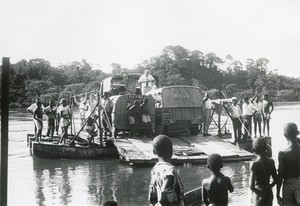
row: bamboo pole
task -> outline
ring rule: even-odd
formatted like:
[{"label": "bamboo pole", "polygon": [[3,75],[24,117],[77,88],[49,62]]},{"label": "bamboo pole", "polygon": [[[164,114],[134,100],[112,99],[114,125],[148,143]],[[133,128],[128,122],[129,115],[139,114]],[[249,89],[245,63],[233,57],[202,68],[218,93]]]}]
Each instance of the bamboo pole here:
[{"label": "bamboo pole", "polygon": [[7,179],[8,157],[8,131],[9,99],[9,79],[10,59],[7,57],[3,57],[2,62],[2,94],[1,103],[1,152],[0,173],[0,179],[1,185],[0,190],[0,205],[2,206],[6,206],[7,204]]}]

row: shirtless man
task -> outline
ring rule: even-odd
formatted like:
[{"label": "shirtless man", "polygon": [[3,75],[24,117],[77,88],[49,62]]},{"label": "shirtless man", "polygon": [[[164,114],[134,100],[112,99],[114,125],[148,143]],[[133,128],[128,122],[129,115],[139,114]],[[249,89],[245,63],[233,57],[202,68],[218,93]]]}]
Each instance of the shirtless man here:
[{"label": "shirtless man", "polygon": [[[278,157],[279,162],[278,175],[279,179],[277,185],[277,198],[278,204],[283,205],[287,205],[291,206],[295,205],[300,205],[300,150],[300,146],[297,142],[297,136],[300,135],[296,124],[292,123],[287,123],[284,127],[284,135],[288,141],[289,145],[285,150],[279,152]],[[283,187],[282,198],[280,195],[280,191],[283,183]]]},{"label": "shirtless man", "polygon": [[265,137],[265,129],[267,125],[267,136],[269,136],[270,127],[269,124],[271,117],[271,113],[272,113],[274,109],[273,102],[269,100],[269,95],[267,94],[265,94],[263,98],[263,114],[262,112],[263,116],[263,133]]}]

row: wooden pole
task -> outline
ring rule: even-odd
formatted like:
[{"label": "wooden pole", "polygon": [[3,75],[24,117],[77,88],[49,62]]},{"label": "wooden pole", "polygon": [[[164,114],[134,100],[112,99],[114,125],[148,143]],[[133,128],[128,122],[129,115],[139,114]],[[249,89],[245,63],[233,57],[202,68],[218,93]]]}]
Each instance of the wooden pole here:
[{"label": "wooden pole", "polygon": [[101,102],[100,104],[101,99],[100,95],[100,91],[96,94],[98,94],[97,98],[98,96],[98,134],[100,143],[100,147],[103,147],[103,139],[101,125],[102,118],[100,110],[101,108]]},{"label": "wooden pole", "polygon": [[1,185],[0,190],[0,205],[2,206],[6,206],[7,204],[7,187],[8,155],[8,131],[9,99],[9,79],[10,59],[7,57],[3,57],[2,62],[2,89],[1,108],[1,152],[0,173],[0,181]]},{"label": "wooden pole", "polygon": [[[221,139],[222,134],[221,133],[221,113],[222,112],[218,113],[218,135]],[[221,90],[219,90],[219,99],[221,99],[222,93],[221,95]]]}]

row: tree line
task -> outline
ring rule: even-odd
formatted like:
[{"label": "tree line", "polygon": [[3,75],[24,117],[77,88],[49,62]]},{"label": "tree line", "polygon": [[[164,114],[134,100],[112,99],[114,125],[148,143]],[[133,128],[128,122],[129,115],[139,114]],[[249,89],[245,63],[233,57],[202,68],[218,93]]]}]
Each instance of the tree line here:
[{"label": "tree line", "polygon": [[229,55],[222,59],[214,53],[204,53],[198,50],[191,51],[180,46],[167,46],[162,50],[161,54],[147,59],[140,63],[133,69],[123,68],[119,63],[111,63],[113,73],[109,74],[99,70],[92,70],[92,64],[85,60],[72,62],[53,67],[48,60],[40,59],[23,60],[11,65],[10,76],[10,107],[25,107],[30,105],[38,96],[44,104],[51,100],[57,101],[63,97],[68,98],[73,95],[87,92],[98,89],[102,80],[114,74],[119,74],[122,72],[136,72],[141,73],[146,69],[150,70],[153,75],[158,77],[158,86],[183,85],[192,85],[200,87],[202,90],[207,91],[211,89],[222,89],[228,97],[236,96],[239,98],[246,96],[252,96],[255,92],[264,93],[268,93],[273,101],[300,101],[300,79],[279,75],[274,71],[268,68],[269,60],[265,58],[253,59],[247,59],[245,64]]}]

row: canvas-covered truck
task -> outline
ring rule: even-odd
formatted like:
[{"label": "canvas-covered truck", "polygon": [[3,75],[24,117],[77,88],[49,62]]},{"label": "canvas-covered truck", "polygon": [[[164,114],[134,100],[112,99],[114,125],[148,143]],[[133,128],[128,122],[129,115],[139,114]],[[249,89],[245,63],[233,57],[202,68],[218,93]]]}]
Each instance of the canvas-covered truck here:
[{"label": "canvas-covered truck", "polygon": [[199,125],[201,125],[203,121],[203,96],[202,92],[199,87],[183,85],[179,85],[177,86],[173,86],[163,87],[149,92],[145,95],[149,95],[153,97],[155,101],[155,129],[157,134],[169,134],[169,135],[188,131],[192,135],[197,135],[199,131]]},{"label": "canvas-covered truck", "polygon": [[[138,84],[138,81],[141,74],[133,73],[123,73],[120,75],[115,75],[111,77],[104,79],[102,82],[100,90],[101,95],[108,91],[109,97],[113,102],[112,119],[112,123],[111,128],[113,133],[116,138],[119,132],[124,131],[129,131],[130,127],[127,113],[129,107],[133,105],[136,100],[140,105],[144,99],[148,99],[148,108],[152,124],[152,128],[154,131],[155,121],[155,111],[154,100],[152,96],[144,95],[140,94],[140,88]],[[136,123],[136,127],[141,130],[147,128],[147,125],[143,123],[141,119],[137,119]]]}]

